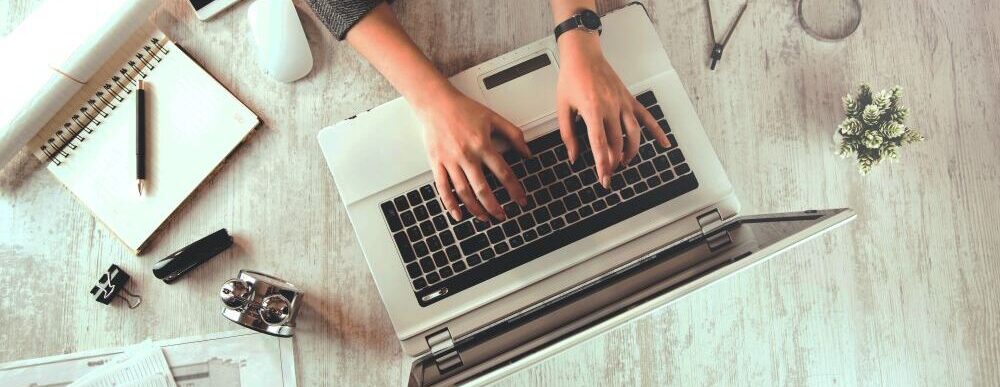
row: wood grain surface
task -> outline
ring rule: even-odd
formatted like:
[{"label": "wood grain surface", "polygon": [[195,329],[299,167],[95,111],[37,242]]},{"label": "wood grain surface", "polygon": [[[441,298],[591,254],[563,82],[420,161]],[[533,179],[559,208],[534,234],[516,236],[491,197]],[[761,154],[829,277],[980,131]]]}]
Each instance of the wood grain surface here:
[{"label": "wood grain surface", "polygon": [[[813,40],[797,23],[794,0],[752,1],[716,72],[706,68],[710,46],[704,1],[647,1],[647,6],[660,36],[748,213],[848,206],[860,213],[854,223],[588,342],[502,381],[501,385],[1000,385],[1000,225],[1000,127],[1000,6],[989,0],[864,2],[860,30],[842,42]],[[401,382],[402,355],[314,136],[319,129],[398,96],[388,83],[345,44],[334,40],[303,5],[298,3],[315,58],[315,68],[306,79],[287,86],[266,78],[256,64],[243,3],[210,22],[199,22],[183,0],[166,0],[153,20],[263,119],[265,124],[177,214],[142,257],[133,256],[24,151],[0,175],[0,362],[218,331],[238,328],[219,315],[218,286],[243,267],[270,272],[300,285],[308,294],[295,341],[298,378],[303,385],[394,385]],[[440,69],[449,75],[547,35],[553,23],[543,0],[398,0],[394,6],[406,29]],[[833,156],[831,134],[841,117],[840,98],[862,80],[881,88],[904,85],[911,124],[922,129],[929,141],[903,151],[902,163],[879,166],[869,177],[858,176],[852,162]],[[237,245],[170,287],[150,276],[151,264],[171,251],[224,226],[236,235]],[[101,306],[86,292],[102,270],[113,262],[133,275],[131,288],[145,299],[139,309]],[[37,0],[0,1],[0,35],[6,35],[39,4]],[[727,25],[742,2],[711,0],[718,25]],[[603,11],[620,5],[602,2]]]}]

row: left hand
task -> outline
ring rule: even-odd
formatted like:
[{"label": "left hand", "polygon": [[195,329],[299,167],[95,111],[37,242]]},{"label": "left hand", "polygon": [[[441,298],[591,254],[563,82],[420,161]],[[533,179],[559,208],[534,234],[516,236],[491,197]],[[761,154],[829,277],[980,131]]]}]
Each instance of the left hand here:
[{"label": "left hand", "polygon": [[598,176],[603,187],[609,188],[612,175],[617,167],[625,165],[636,156],[641,137],[639,120],[662,147],[669,147],[669,141],[654,118],[632,95],[603,56],[598,35],[580,30],[573,30],[565,33],[559,37],[560,67],[557,89],[557,112],[561,136],[566,145],[571,162],[575,162],[580,150],[573,132],[574,113],[582,118],[585,122]]}]

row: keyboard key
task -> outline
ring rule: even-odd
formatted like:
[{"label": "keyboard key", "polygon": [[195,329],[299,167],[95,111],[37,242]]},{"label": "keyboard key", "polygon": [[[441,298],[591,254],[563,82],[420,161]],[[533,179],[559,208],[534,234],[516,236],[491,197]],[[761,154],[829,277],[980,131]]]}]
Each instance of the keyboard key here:
[{"label": "keyboard key", "polygon": [[454,273],[450,267],[444,267],[440,269],[438,273],[439,273],[442,279],[446,279],[452,276]]},{"label": "keyboard key", "polygon": [[571,194],[563,199],[563,203],[567,210],[573,210],[581,206],[581,202],[579,198],[576,194],[571,193]]},{"label": "keyboard key", "polygon": [[568,160],[568,152],[566,147],[565,144],[560,144],[554,148],[555,155],[558,160]]},{"label": "keyboard key", "polygon": [[434,227],[432,222],[428,220],[429,221],[425,221],[420,224],[420,229],[422,233],[423,236],[428,236],[433,235],[436,231]]},{"label": "keyboard key", "polygon": [[548,234],[552,231],[551,227],[547,224],[541,224],[537,229],[538,232],[540,236],[544,236]]},{"label": "keyboard key", "polygon": [[446,220],[444,215],[437,215],[431,220],[434,225],[437,231],[441,231],[446,229],[447,227],[448,229],[448,224]]},{"label": "keyboard key", "polygon": [[566,218],[566,222],[570,223],[574,223],[580,219],[580,215],[577,212],[573,211],[572,212],[568,212],[565,217]]},{"label": "keyboard key", "polygon": [[558,217],[566,212],[566,208],[562,201],[555,201],[548,206],[549,211],[552,217]]},{"label": "keyboard key", "polygon": [[516,220],[508,220],[502,224],[502,228],[505,235],[512,236],[516,235],[520,232],[520,228]]},{"label": "keyboard key", "polygon": [[439,268],[445,266],[449,263],[445,254],[443,251],[439,251],[435,253],[432,256],[435,266]]},{"label": "keyboard key", "polygon": [[[537,231],[533,230],[527,230],[523,235],[523,237],[524,241],[528,242],[532,241],[538,237]],[[521,235],[516,237],[511,239],[512,243],[512,245],[515,238],[520,239]]]},{"label": "keyboard key", "polygon": [[648,107],[656,104],[656,100],[654,96],[652,91],[648,91],[636,96],[636,99],[644,106]]},{"label": "keyboard key", "polygon": [[568,164],[566,163],[561,163],[557,165],[553,168],[553,169],[556,175],[559,179],[562,179],[570,175],[571,172]]},{"label": "keyboard key", "polygon": [[415,207],[413,210],[415,216],[418,221],[422,221],[427,219],[429,216],[429,214],[426,208],[422,205]]},{"label": "keyboard key", "polygon": [[394,206],[393,202],[386,202],[381,204],[381,208],[384,216],[392,232],[399,231],[403,226],[400,219],[399,220],[399,215]]},{"label": "keyboard key", "polygon": [[565,186],[562,182],[556,182],[549,187],[550,196],[551,195],[553,199],[557,199],[561,198],[566,195],[567,192]]},{"label": "keyboard key", "polygon": [[592,202],[596,199],[596,195],[591,187],[588,187],[579,192],[579,196],[582,203],[588,203]]},{"label": "keyboard key", "polygon": [[454,228],[455,235],[459,240],[463,240],[475,233],[472,225],[472,221],[467,220],[457,224]]},{"label": "keyboard key", "polygon": [[489,222],[480,221],[479,219],[473,219],[472,222],[476,231],[477,232],[481,232],[485,230],[490,226]]},{"label": "keyboard key", "polygon": [[536,190],[541,187],[541,183],[537,175],[531,175],[526,178],[522,181],[527,192],[532,192]]},{"label": "keyboard key", "polygon": [[428,284],[432,284],[436,283],[440,281],[440,276],[435,272],[429,274],[425,277],[428,283]]},{"label": "keyboard key", "polygon": [[655,174],[655,170],[653,166],[651,161],[646,161],[638,165],[638,170],[640,174],[644,179]]},{"label": "keyboard key", "polygon": [[574,163],[570,165],[571,169],[574,173],[577,173],[585,170],[587,167],[586,163],[580,158],[578,157],[575,163]]},{"label": "keyboard key", "polygon": [[684,162],[685,159],[680,149],[675,148],[670,151],[667,155],[670,161],[674,165],[676,165]]},{"label": "keyboard key", "polygon": [[566,225],[565,221],[561,218],[554,218],[550,223],[551,226],[553,230],[556,230],[561,228]]},{"label": "keyboard key", "polygon": [[485,234],[478,234],[473,237],[465,240],[460,243],[461,248],[462,252],[466,255],[470,255],[479,251],[488,246],[489,242]]},{"label": "keyboard key", "polygon": [[620,191],[620,196],[621,194],[622,199],[627,200],[635,195],[633,190],[629,187],[626,187]]},{"label": "keyboard key", "polygon": [[454,263],[452,267],[456,273],[459,273],[463,271],[467,268],[465,263],[461,261]]},{"label": "keyboard key", "polygon": [[655,150],[653,145],[649,143],[646,143],[639,148],[639,154],[643,160],[648,160],[656,156],[657,152]]},{"label": "keyboard key", "polygon": [[520,207],[517,203],[510,202],[503,206],[503,210],[507,217],[510,218],[514,217],[520,214]]},{"label": "keyboard key", "polygon": [[539,173],[539,177],[541,181],[542,185],[548,185],[553,183],[557,179],[553,171],[549,169],[546,169]]},{"label": "keyboard key", "polygon": [[666,170],[662,172],[659,176],[664,182],[672,180],[674,176],[671,170]]},{"label": "keyboard key", "polygon": [[487,232],[490,244],[495,244],[505,239],[505,234],[504,236],[503,231],[500,226],[490,228]]},{"label": "keyboard key", "polygon": [[501,255],[509,251],[509,248],[507,244],[508,243],[502,242],[493,247],[497,255]]},{"label": "keyboard key", "polygon": [[414,242],[413,247],[415,252],[418,257],[422,257],[428,255],[430,251],[429,251],[427,246],[425,242],[421,241],[419,241],[415,243]]},{"label": "keyboard key", "polygon": [[415,206],[422,203],[423,200],[418,192],[419,191],[414,190],[407,193],[407,198],[409,202],[410,206]]},{"label": "keyboard key", "polygon": [[537,205],[546,205],[552,199],[547,189],[543,189],[536,192],[533,196],[534,200]]},{"label": "keyboard key", "polygon": [[669,133],[671,130],[669,125],[667,121],[662,119],[657,122],[659,125],[661,130],[665,133]]},{"label": "keyboard key", "polygon": [[603,197],[612,193],[612,191],[605,188],[604,187],[603,185],[599,184],[594,184],[596,185],[592,185],[592,187],[595,193],[599,197]]},{"label": "keyboard key", "polygon": [[563,181],[564,184],[568,192],[574,192],[582,188],[582,183],[579,177],[575,176],[571,176]]},{"label": "keyboard key", "polygon": [[667,156],[661,155],[653,159],[653,164],[656,170],[658,171],[662,171],[670,166],[667,160]]},{"label": "keyboard key", "polygon": [[590,185],[594,184],[597,180],[596,174],[593,169],[589,169],[580,174],[581,178],[581,179],[584,185]]},{"label": "keyboard key", "polygon": [[616,205],[621,201],[618,195],[609,195],[605,200],[609,207]]},{"label": "keyboard key", "polygon": [[397,211],[401,212],[409,208],[409,205],[405,196],[399,196],[393,200],[395,206]]},{"label": "keyboard key", "polygon": [[428,184],[429,185],[425,185],[420,188],[420,192],[423,200],[426,201],[430,201],[434,199],[435,199],[435,192],[432,186]]},{"label": "keyboard key", "polygon": [[530,213],[525,213],[516,219],[521,229],[527,230],[531,228],[535,225],[534,219]]},{"label": "keyboard key", "polygon": [[523,179],[528,174],[526,168],[523,163],[518,163],[511,166],[512,170],[514,173],[518,178],[519,179]]},{"label": "keyboard key", "polygon": [[668,148],[669,149],[675,148],[677,145],[676,139],[675,138],[673,134],[668,134],[667,137],[670,144]]},{"label": "keyboard key", "polygon": [[413,279],[421,276],[422,272],[420,266],[415,262],[408,264],[406,267],[408,273],[411,279]]},{"label": "keyboard key", "polygon": [[394,238],[398,251],[399,251],[404,262],[409,262],[413,261],[416,257],[411,247],[409,240],[404,232],[398,232],[394,234]]},{"label": "keyboard key", "polygon": [[524,244],[524,239],[519,235],[513,237],[509,240],[510,246],[510,247],[515,249]]},{"label": "keyboard key", "polygon": [[661,182],[662,182],[658,176],[654,175],[646,180],[646,183],[650,186],[648,187],[652,188],[661,184]]},{"label": "keyboard key", "polygon": [[449,247],[445,249],[445,253],[448,258],[449,261],[454,262],[460,260],[462,257],[458,249],[458,247],[454,246],[449,246]]},{"label": "keyboard key", "polygon": [[545,207],[540,207],[533,211],[534,218],[536,223],[541,224],[547,222],[551,217],[547,208]]},{"label": "keyboard key", "polygon": [[470,267],[471,267],[475,266],[481,263],[482,261],[478,254],[473,254],[466,259],[466,261]]},{"label": "keyboard key", "polygon": [[[593,208],[593,212],[599,212],[607,208],[607,206],[603,200],[598,200],[593,203],[589,208]],[[612,197],[618,198],[615,196],[609,196],[609,200]],[[585,209],[589,207],[584,207]]]},{"label": "keyboard key", "polygon": [[442,230],[437,236],[443,246],[449,246],[454,244],[455,240],[450,231],[446,230]]},{"label": "keyboard key", "polygon": [[555,153],[551,151],[543,152],[539,157],[543,167],[550,167],[556,164],[557,160]]},{"label": "keyboard key", "polygon": [[416,224],[416,220],[412,212],[410,211],[406,211],[401,214],[401,219],[405,227],[406,226],[411,226]]},{"label": "keyboard key", "polygon": [[[593,214],[594,212],[591,208],[590,206],[582,206],[578,211],[581,218],[585,218]],[[602,204],[604,203],[602,202],[597,202]]]},{"label": "keyboard key", "polygon": [[648,189],[648,187],[646,183],[642,181],[641,181],[637,183],[632,187],[636,194],[640,194],[644,192]]},{"label": "keyboard key", "polygon": [[616,175],[612,176],[611,183],[611,189],[616,191],[621,189],[621,188],[625,187],[626,183],[624,177],[620,174],[614,174]]},{"label": "keyboard key", "polygon": [[436,269],[433,262],[431,258],[429,257],[424,257],[426,258],[422,258],[419,262],[421,268],[422,268],[423,272],[430,272]]},{"label": "keyboard key", "polygon": [[418,278],[413,281],[413,285],[415,289],[419,291],[420,290],[427,286],[427,285],[426,281],[422,278]]},{"label": "keyboard key", "polygon": [[421,239],[423,237],[422,236],[418,227],[416,226],[410,226],[406,231],[408,237],[410,242],[415,242]]},{"label": "keyboard key", "polygon": [[686,163],[684,164],[680,164],[675,167],[675,171],[678,176],[686,174],[691,171],[690,170],[690,169]]},{"label": "keyboard key", "polygon": [[487,261],[496,257],[496,255],[492,249],[488,248],[480,252],[480,257],[485,261]]},{"label": "keyboard key", "polygon": [[633,184],[640,180],[639,174],[636,168],[630,168],[624,171],[624,178],[628,185]]},{"label": "keyboard key", "polygon": [[664,117],[663,113],[659,106],[653,106],[648,109],[651,114],[654,118],[658,120]]},{"label": "keyboard key", "polygon": [[427,209],[430,215],[432,216],[436,215],[441,214],[443,210],[439,201],[435,199],[436,200],[432,200],[426,204]]},{"label": "keyboard key", "polygon": [[439,238],[435,235],[436,236],[431,236],[427,239],[426,240],[426,244],[428,245],[428,249],[431,251],[435,251],[439,250],[442,246],[442,245]]},{"label": "keyboard key", "polygon": [[529,174],[534,174],[541,170],[541,165],[540,161],[536,158],[532,158],[525,161],[524,164],[526,169]]}]

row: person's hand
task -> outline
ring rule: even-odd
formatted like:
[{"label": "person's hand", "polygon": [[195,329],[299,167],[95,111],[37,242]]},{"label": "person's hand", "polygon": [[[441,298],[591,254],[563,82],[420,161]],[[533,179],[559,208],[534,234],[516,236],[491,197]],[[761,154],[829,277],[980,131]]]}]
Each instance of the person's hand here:
[{"label": "person's hand", "polygon": [[530,157],[530,151],[520,129],[496,113],[464,95],[449,85],[435,98],[416,109],[425,127],[425,140],[438,192],[446,209],[455,220],[462,220],[459,198],[469,213],[486,222],[490,215],[500,220],[506,219],[504,211],[494,194],[487,180],[483,167],[488,168],[507,190],[512,199],[523,207],[527,202],[523,187],[500,153],[495,149],[491,140],[491,134],[495,131],[507,139],[524,157]]},{"label": "person's hand", "polygon": [[669,141],[652,115],[633,97],[604,57],[601,49],[598,35],[579,30],[571,30],[559,36],[560,68],[557,90],[557,112],[561,136],[566,145],[571,162],[575,162],[580,149],[573,132],[574,113],[584,120],[597,171],[601,184],[606,188],[610,187],[611,177],[618,166],[625,165],[636,156],[641,135],[639,121],[643,123],[649,133],[664,147],[669,147]]}]

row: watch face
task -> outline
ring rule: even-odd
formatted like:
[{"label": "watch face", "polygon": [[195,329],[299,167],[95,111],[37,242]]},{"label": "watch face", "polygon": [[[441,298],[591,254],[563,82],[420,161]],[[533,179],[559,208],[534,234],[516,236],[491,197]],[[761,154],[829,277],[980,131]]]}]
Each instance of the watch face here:
[{"label": "watch face", "polygon": [[596,30],[601,27],[601,23],[600,18],[596,13],[587,11],[589,12],[584,12],[580,15],[583,26],[591,30]]}]

